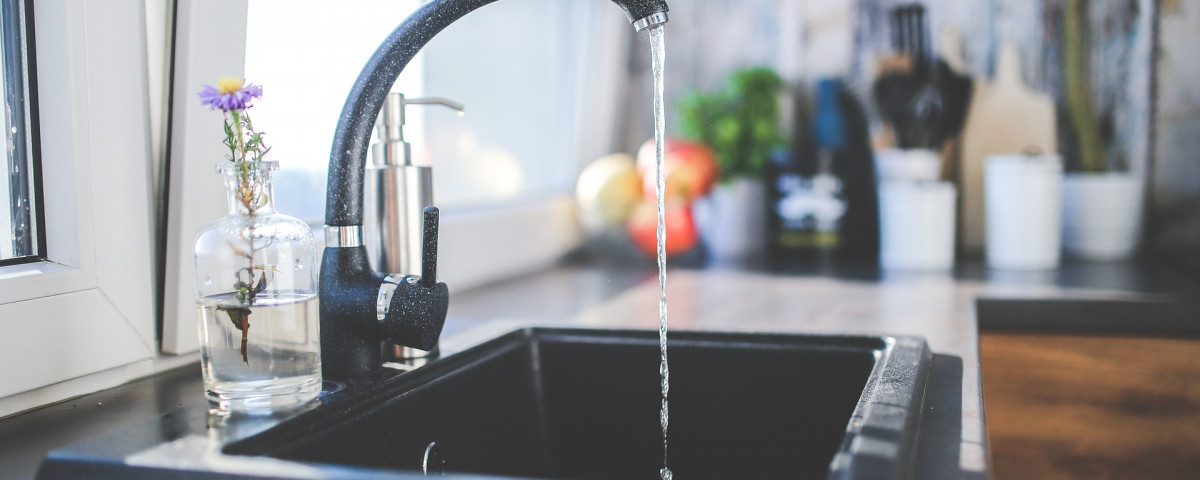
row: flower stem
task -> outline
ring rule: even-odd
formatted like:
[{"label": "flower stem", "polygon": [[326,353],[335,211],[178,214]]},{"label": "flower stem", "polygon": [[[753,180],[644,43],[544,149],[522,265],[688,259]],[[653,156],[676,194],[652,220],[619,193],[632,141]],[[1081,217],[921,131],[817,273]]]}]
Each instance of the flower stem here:
[{"label": "flower stem", "polygon": [[242,126],[243,122],[242,115],[240,110],[231,110],[230,112],[233,118],[237,135],[237,149],[240,154],[240,161],[246,161],[246,151],[244,138],[244,134]]}]

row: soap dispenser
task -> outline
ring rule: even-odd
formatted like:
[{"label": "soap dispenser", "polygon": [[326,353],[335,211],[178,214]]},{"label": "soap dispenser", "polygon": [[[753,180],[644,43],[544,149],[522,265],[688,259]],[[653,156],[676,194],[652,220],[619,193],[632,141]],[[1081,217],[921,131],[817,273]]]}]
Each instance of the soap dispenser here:
[{"label": "soap dispenser", "polygon": [[[410,144],[404,138],[405,110],[408,105],[442,105],[463,113],[464,107],[459,103],[439,98],[408,99],[400,92],[391,92],[387,97],[376,124],[378,141],[372,147],[372,160],[366,167],[364,199],[364,231],[369,257],[376,270],[401,275],[422,275],[422,257],[423,208],[433,205],[432,167],[413,164]],[[384,360],[404,363],[410,366],[420,365],[430,352],[385,343],[382,347]]]}]

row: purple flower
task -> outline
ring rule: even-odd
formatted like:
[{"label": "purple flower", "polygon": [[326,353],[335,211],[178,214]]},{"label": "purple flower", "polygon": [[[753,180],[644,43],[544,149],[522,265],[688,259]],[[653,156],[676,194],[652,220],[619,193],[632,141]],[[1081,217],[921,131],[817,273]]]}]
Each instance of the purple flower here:
[{"label": "purple flower", "polygon": [[250,84],[244,84],[244,80],[239,78],[224,78],[219,80],[216,87],[206,85],[198,95],[203,105],[209,105],[211,109],[220,109],[225,112],[233,110],[242,110],[249,107],[252,99],[262,97],[262,86]]}]

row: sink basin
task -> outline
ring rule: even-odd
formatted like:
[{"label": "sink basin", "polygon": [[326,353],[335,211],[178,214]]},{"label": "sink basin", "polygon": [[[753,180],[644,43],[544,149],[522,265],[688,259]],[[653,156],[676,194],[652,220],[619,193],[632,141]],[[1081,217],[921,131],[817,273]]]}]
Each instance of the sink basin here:
[{"label": "sink basin", "polygon": [[[524,328],[392,379],[372,391],[323,406],[224,447],[224,455],[251,455],[368,471],[459,472],[518,478],[598,479],[656,478],[664,458],[659,418],[660,401],[657,332]],[[923,340],[907,337],[846,337],[680,332],[671,334],[668,352],[671,366],[669,465],[679,479],[780,478],[904,478],[911,469],[923,393],[931,356]]]}]

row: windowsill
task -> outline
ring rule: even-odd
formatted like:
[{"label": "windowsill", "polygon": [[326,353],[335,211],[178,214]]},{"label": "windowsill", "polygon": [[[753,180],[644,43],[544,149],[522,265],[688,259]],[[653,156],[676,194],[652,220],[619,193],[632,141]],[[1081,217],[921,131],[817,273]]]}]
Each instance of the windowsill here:
[{"label": "windowsill", "polygon": [[[549,195],[515,200],[488,207],[458,207],[442,214],[439,235],[439,281],[444,281],[451,286],[453,292],[459,292],[536,271],[550,266],[578,247],[583,238],[575,219],[575,206],[573,198],[567,195]],[[318,245],[324,245],[324,226],[312,226]]]},{"label": "windowsill", "polygon": [[84,272],[77,268],[48,261],[39,261],[30,263],[0,267],[0,286],[0,305],[53,295],[75,292],[93,287],[93,283]]}]

